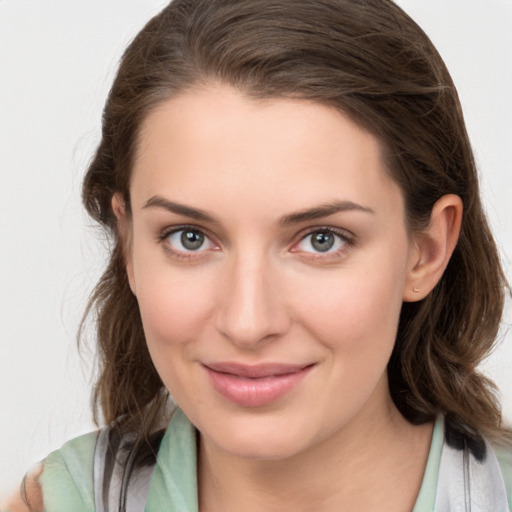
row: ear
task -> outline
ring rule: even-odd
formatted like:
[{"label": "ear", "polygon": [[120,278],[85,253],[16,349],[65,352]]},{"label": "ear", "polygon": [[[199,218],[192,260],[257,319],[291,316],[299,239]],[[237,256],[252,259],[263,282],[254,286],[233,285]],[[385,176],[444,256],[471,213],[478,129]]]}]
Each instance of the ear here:
[{"label": "ear", "polygon": [[125,203],[120,193],[114,193],[111,203],[113,212],[116,218],[117,224],[117,233],[120,243],[123,248],[124,260],[128,279],[131,290],[136,296],[135,288],[135,284],[133,268],[132,241],[132,230],[131,221],[127,212]]},{"label": "ear", "polygon": [[413,302],[421,300],[429,294],[442,277],[457,243],[461,226],[463,207],[462,201],[459,196],[451,194],[442,197],[434,205],[429,223],[426,229],[417,234],[413,235],[413,247],[409,261],[410,265],[403,294],[403,300],[407,302]]}]

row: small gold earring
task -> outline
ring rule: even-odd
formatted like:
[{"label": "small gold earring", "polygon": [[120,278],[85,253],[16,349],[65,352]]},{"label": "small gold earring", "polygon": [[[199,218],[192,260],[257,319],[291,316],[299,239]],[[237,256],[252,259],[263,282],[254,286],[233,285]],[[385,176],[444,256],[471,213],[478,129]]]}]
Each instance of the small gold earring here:
[{"label": "small gold earring", "polygon": [[415,287],[413,289],[414,294],[415,293],[419,293],[420,291],[421,290]]}]

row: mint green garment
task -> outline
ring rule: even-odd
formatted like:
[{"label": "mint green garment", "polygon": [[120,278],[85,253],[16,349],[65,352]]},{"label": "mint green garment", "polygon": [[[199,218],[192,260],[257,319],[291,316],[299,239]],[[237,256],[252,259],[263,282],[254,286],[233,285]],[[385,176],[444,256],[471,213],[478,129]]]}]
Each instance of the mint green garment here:
[{"label": "mint green garment", "polygon": [[[166,432],[159,450],[146,506],[146,512],[198,512],[196,460],[196,430],[181,410],[177,409]],[[96,433],[91,433],[73,440],[48,456],[44,461],[44,469],[40,479],[43,493],[46,512],[94,512],[93,479],[93,461]],[[439,417],[435,425],[428,460],[422,484],[413,512],[432,512],[434,507],[439,466],[444,437],[443,418]],[[496,454],[505,478],[509,500],[509,507],[512,512],[512,452],[496,450]]]}]

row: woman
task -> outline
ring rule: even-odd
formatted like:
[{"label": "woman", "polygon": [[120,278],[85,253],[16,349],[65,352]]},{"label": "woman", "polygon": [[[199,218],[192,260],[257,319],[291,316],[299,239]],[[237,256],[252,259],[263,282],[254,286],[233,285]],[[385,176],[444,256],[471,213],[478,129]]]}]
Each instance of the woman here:
[{"label": "woman", "polygon": [[111,232],[116,243],[109,265],[91,300],[89,311],[97,314],[101,373],[94,393],[98,410],[111,428],[77,439],[46,458],[38,472],[26,478],[16,510],[47,510],[261,510],[511,510],[512,466],[509,431],[502,424],[492,385],[474,369],[493,346],[502,311],[505,282],[495,246],[481,207],[474,162],[455,89],[443,62],[425,35],[399,8],[387,0],[255,1],[177,0],[149,22],[126,51],[105,108],[102,140],[84,181],[83,196],[88,212]]}]

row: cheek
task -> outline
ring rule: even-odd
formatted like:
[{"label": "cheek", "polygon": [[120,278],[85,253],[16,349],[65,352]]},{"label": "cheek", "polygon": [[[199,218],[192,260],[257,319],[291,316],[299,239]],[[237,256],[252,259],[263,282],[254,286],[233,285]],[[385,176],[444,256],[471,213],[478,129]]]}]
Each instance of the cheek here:
[{"label": "cheek", "polygon": [[156,266],[149,270],[148,265],[138,277],[137,288],[137,297],[149,353],[157,371],[164,384],[178,403],[186,403],[188,397],[193,396],[196,403],[200,402],[200,393],[195,391],[193,368],[189,363],[195,359],[196,341],[203,338],[214,301],[211,292],[214,288],[206,278],[199,279],[182,272],[171,271],[168,266],[159,272]]},{"label": "cheek", "polygon": [[316,280],[316,287],[311,286],[312,279],[304,277],[294,291],[297,308],[302,321],[314,335],[319,340],[333,350],[353,355],[354,359],[368,364],[370,360],[381,361],[387,359],[394,345],[402,300],[405,266],[388,257],[381,263],[378,258],[370,264],[353,265]]},{"label": "cheek", "polygon": [[309,300],[306,286],[294,296],[304,305],[300,311],[300,322],[307,330],[309,337],[323,346],[323,350],[328,386],[322,391],[315,390],[315,400],[319,408],[329,411],[334,425],[339,421],[338,411],[343,411],[347,418],[354,414],[373,396],[382,396],[376,390],[384,391],[388,387],[385,383],[386,369],[395,343],[399,316],[402,303],[401,296],[400,273],[395,273],[392,268],[388,268],[386,273],[371,271],[361,273],[353,271],[350,276],[329,279],[312,295],[309,291]]},{"label": "cheek", "polygon": [[136,276],[138,301],[145,333],[150,350],[166,349],[185,344],[190,340],[198,339],[206,324],[214,303],[214,285],[211,278],[207,275],[197,275],[198,271],[194,269],[189,269],[185,272],[177,271],[168,265],[144,265]]}]

